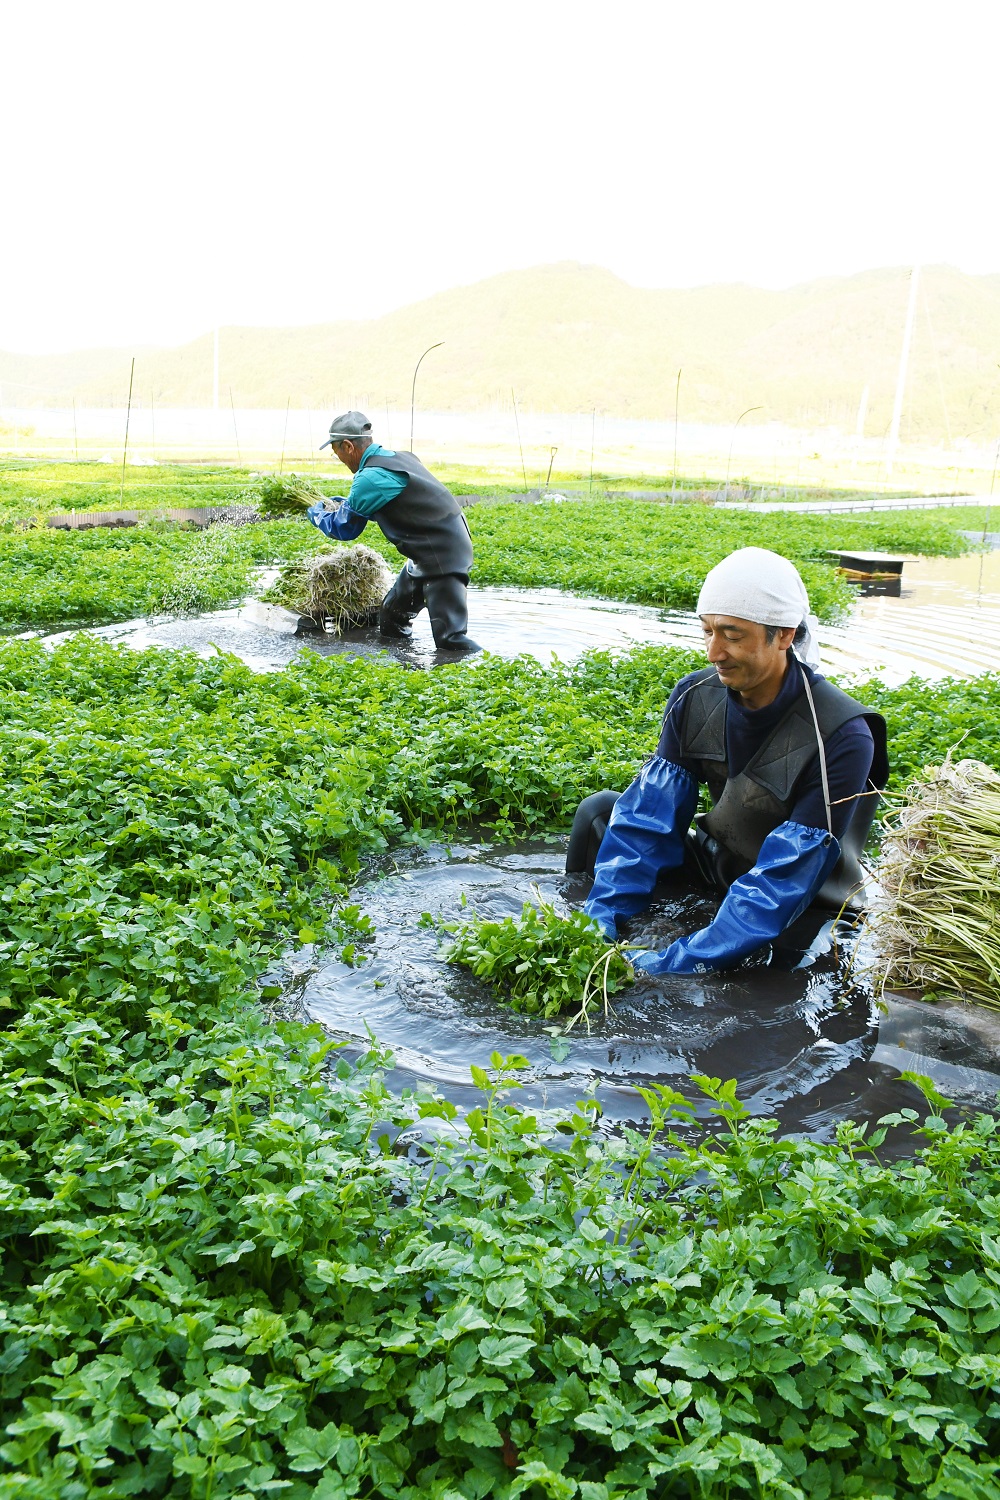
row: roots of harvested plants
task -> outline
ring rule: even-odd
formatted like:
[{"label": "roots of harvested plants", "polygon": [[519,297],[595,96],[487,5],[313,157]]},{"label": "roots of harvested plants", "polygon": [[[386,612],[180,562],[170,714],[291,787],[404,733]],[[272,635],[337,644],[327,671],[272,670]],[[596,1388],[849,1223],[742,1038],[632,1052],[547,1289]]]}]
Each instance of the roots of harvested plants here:
[{"label": "roots of harvested plants", "polygon": [[363,545],[344,545],[331,552],[304,559],[284,570],[267,595],[270,599],[313,619],[322,625],[329,620],[335,632],[373,623],[382,600],[392,583],[392,575],[383,558],[371,548]]},{"label": "roots of harvested plants", "polygon": [[885,833],[879,873],[885,897],[872,922],[885,967],[885,984],[921,989],[928,998],[953,997],[1000,1010],[1000,776],[982,762],[968,759],[953,763],[949,757],[942,765],[928,769],[923,779],[909,787],[893,825]]}]

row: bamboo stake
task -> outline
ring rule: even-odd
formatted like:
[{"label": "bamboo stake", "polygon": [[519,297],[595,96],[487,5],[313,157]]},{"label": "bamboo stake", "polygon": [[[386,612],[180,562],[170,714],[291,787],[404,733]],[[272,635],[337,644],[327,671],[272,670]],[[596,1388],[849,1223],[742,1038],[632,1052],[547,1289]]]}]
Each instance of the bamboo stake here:
[{"label": "bamboo stake", "polygon": [[229,394],[237,451],[239,467],[242,467],[242,461],[235,411],[231,386],[228,386]]},{"label": "bamboo stake", "polygon": [[130,379],[127,408],[124,444],[120,488],[120,506],[122,505],[129,430],[131,403],[133,386],[135,358],[133,357],[131,362]]},{"label": "bamboo stake", "polygon": [[517,404],[515,394],[512,387],[511,392],[521,462],[523,483],[523,491],[526,495],[528,489],[527,484],[524,457],[519,426],[519,421]]},{"label": "bamboo stake", "polygon": [[676,490],[677,476],[678,448],[679,390],[682,371],[680,367],[677,373],[675,389],[675,411],[674,434],[673,473],[671,495],[673,496]]},{"label": "bamboo stake", "polygon": [[285,452],[290,402],[290,395],[286,401],[286,409],[282,443],[281,456],[279,466],[279,475],[283,470],[283,464]]}]

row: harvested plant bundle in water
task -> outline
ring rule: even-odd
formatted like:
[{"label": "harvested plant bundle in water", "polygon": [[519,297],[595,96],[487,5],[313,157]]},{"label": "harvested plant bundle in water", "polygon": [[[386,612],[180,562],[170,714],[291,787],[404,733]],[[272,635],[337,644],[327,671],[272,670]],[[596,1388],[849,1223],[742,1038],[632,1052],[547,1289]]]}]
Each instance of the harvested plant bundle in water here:
[{"label": "harvested plant bundle in water", "polygon": [[983,763],[969,758],[954,764],[949,757],[942,765],[928,769],[923,780],[910,786],[893,825],[885,834],[879,872],[885,899],[872,924],[885,964],[885,984],[919,988],[932,998],[946,995],[1000,1010],[1000,776]]},{"label": "harvested plant bundle in water", "polygon": [[264,519],[304,515],[309,506],[324,498],[320,491],[309,481],[294,475],[271,475],[259,477],[236,497],[239,502],[257,510]]},{"label": "harvested plant bundle in water", "polygon": [[392,582],[392,575],[383,558],[371,548],[363,545],[344,545],[331,552],[304,559],[285,569],[266,597],[321,623],[329,619],[337,632],[371,622]]},{"label": "harvested plant bundle in water", "polygon": [[602,1001],[607,1014],[609,996],[635,981],[634,969],[619,945],[609,945],[594,921],[580,910],[565,918],[538,896],[538,908],[525,902],[520,919],[486,920],[473,914],[461,923],[445,925],[453,940],[445,956],[448,962],[460,964],[493,984],[513,1010],[549,1018],[571,1011],[575,1012],[566,1030],[581,1018],[587,1022]]}]

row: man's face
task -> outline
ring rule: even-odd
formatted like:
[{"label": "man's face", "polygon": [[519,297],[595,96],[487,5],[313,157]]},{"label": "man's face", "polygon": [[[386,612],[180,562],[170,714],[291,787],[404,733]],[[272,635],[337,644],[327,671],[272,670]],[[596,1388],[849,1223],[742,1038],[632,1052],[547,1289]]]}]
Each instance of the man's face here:
[{"label": "man's face", "polygon": [[782,680],[787,662],[786,654],[795,633],[794,627],[776,629],[772,642],[768,642],[766,628],[760,624],[725,615],[710,614],[701,616],[708,660],[716,669],[720,679],[726,687],[740,693],[750,693],[764,685]]},{"label": "man's face", "polygon": [[356,473],[359,466],[361,454],[356,445],[349,439],[336,441],[331,444],[334,453],[340,462],[346,466],[351,473]]}]

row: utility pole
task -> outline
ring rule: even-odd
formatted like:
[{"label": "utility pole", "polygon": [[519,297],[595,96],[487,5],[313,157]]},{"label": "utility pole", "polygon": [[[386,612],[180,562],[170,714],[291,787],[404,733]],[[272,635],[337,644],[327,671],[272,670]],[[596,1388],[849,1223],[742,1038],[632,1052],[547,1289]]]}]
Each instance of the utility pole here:
[{"label": "utility pole", "polygon": [[891,479],[897,448],[914,322],[915,318],[919,280],[919,266],[915,264],[911,273],[910,290],[903,341],[898,372],[892,420],[890,426],[886,472],[887,479]]}]

